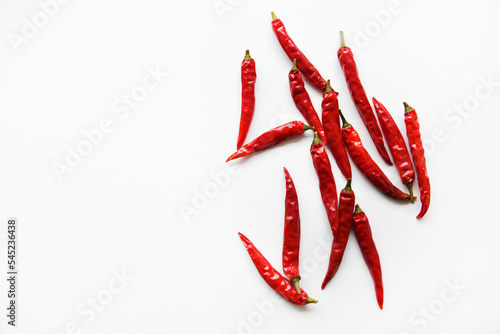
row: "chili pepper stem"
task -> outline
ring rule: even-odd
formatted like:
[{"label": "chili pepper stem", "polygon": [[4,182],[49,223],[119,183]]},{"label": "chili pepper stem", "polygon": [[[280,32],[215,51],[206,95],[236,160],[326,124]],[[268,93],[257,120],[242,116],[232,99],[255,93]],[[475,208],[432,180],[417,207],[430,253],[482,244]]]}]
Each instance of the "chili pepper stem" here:
[{"label": "chili pepper stem", "polygon": [[329,80],[328,78],[326,85],[325,92],[327,93],[331,92],[330,78]]},{"label": "chili pepper stem", "polygon": [[272,18],[273,21],[278,19],[278,18],[273,11],[271,12]]},{"label": "chili pepper stem", "polygon": [[318,145],[320,142],[319,137],[317,132],[315,132],[314,135],[313,143],[311,144],[315,145]]},{"label": "chili pepper stem", "polygon": [[306,124],[304,124],[304,131],[310,130],[314,130],[316,129],[312,126],[310,126]]},{"label": "chili pepper stem", "polygon": [[244,59],[247,60],[252,59],[252,56],[251,58],[250,53],[248,49],[247,49],[245,53],[245,55]]},{"label": "chili pepper stem", "polygon": [[356,204],[354,213],[356,214],[358,213],[362,213],[363,211],[358,204]]},{"label": "chili pepper stem", "polygon": [[403,102],[405,109],[405,114],[406,114],[414,110],[414,108],[410,106],[405,102]]},{"label": "chili pepper stem", "polygon": [[340,31],[340,35],[341,45],[340,47],[346,47],[346,44],[345,43],[343,31]]},{"label": "chili pepper stem", "polygon": [[344,189],[345,192],[352,192],[351,181],[350,177],[347,181],[346,185]]},{"label": "chili pepper stem", "polygon": [[318,303],[318,301],[314,299],[313,299],[308,296],[306,299],[306,304],[313,303]]},{"label": "chili pepper stem", "polygon": [[342,128],[347,128],[351,126],[346,120],[340,109],[338,111],[340,116],[342,120],[343,125]]},{"label": "chili pepper stem", "polygon": [[296,64],[297,60],[295,58],[293,61],[293,65],[291,70],[293,71],[297,71],[298,69]]},{"label": "chili pepper stem", "polygon": [[410,199],[410,201],[413,205],[415,201],[415,199],[414,201],[413,188],[413,182],[410,182],[406,184],[407,187],[409,191]]},{"label": "chili pepper stem", "polygon": [[301,289],[299,285],[300,277],[295,277],[291,279],[291,282],[294,286],[299,294],[301,293]]}]

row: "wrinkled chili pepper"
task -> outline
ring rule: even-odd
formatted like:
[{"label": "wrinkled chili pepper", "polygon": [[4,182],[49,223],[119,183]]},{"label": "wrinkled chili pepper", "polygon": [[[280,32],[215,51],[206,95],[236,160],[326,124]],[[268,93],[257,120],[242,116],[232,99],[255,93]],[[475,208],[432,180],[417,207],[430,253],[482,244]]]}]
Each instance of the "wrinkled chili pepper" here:
[{"label": "wrinkled chili pepper", "polygon": [[284,274],[288,277],[297,290],[298,293],[301,293],[299,282],[300,278],[299,265],[300,235],[300,219],[297,193],[292,179],[287,169],[284,168],[286,188],[285,203],[285,211],[284,234],[282,261]]},{"label": "wrinkled chili pepper", "polygon": [[404,139],[396,123],[388,111],[379,101],[372,97],[372,100],[379,120],[382,131],[387,142],[395,165],[399,173],[402,183],[406,185],[409,191],[411,203],[414,203],[413,192],[413,183],[415,180],[415,173],[413,168],[413,164]]},{"label": "wrinkled chili pepper", "polygon": [[382,134],[371,106],[364,89],[359,78],[357,67],[351,49],[345,45],[343,33],[344,32],[340,31],[341,45],[337,53],[340,65],[344,73],[345,79],[352,99],[377,149],[377,150],[387,164],[392,165],[389,155],[384,145],[384,142]]},{"label": "wrinkled chili pepper", "polygon": [[345,188],[340,192],[339,199],[339,230],[333,241],[331,250],[328,269],[322,284],[322,288],[323,290],[337,272],[342,260],[349,237],[351,226],[352,215],[355,203],[355,195],[351,187],[351,179],[348,179]]},{"label": "wrinkled chili pepper", "polygon": [[333,235],[336,236],[338,232],[339,225],[338,208],[338,203],[336,186],[330,162],[325,148],[319,140],[317,132],[315,132],[313,141],[310,148],[310,152],[315,170],[319,181],[319,186],[322,199]]},{"label": "wrinkled chili pepper", "polygon": [[243,146],[254,114],[255,106],[255,90],[256,72],[255,61],[250,55],[249,50],[246,50],[246,53],[241,65],[242,100],[241,109],[240,125],[237,143],[237,151]]},{"label": "wrinkled chili pepper", "polygon": [[352,223],[356,238],[360,247],[361,252],[372,277],[376,294],[377,301],[380,309],[383,309],[384,291],[382,277],[382,272],[380,262],[379,255],[374,242],[369,221],[365,213],[360,209],[359,205],[356,205],[354,213],[352,217]]},{"label": "wrinkled chili pepper", "polygon": [[337,96],[339,94],[330,88],[330,80],[327,80],[327,85],[323,94],[322,107],[322,122],[327,140],[327,145],[332,153],[339,168],[346,179],[352,178],[351,168],[347,152],[344,144],[343,143],[342,134],[338,110],[339,108]]},{"label": "wrinkled chili pepper", "polygon": [[410,200],[410,196],[399,189],[391,183],[391,182],[371,157],[364,147],[358,134],[351,124],[346,121],[340,109],[339,112],[343,122],[342,132],[345,145],[354,163],[365,177],[381,192],[388,196],[398,200],[408,201]]},{"label": "wrinkled chili pepper", "polygon": [[326,87],[326,82],[319,72],[306,57],[296,45],[290,37],[287,32],[282,21],[275,16],[274,12],[271,12],[272,18],[272,28],[281,46],[291,61],[297,60],[297,67],[310,83],[322,91],[324,91]]},{"label": "wrinkled chili pepper", "polygon": [[430,180],[427,171],[423,145],[420,132],[420,127],[416,110],[404,102],[405,110],[405,114],[404,118],[406,127],[407,136],[411,152],[417,175],[417,180],[420,193],[420,198],[422,205],[421,210],[417,216],[417,219],[421,219],[427,212],[430,204]]},{"label": "wrinkled chili pepper", "polygon": [[247,251],[255,265],[259,273],[269,286],[285,299],[295,304],[302,305],[310,303],[317,303],[317,301],[309,297],[303,289],[299,294],[293,284],[286,278],[279,273],[267,260],[254,245],[250,240],[241,233],[238,233]]},{"label": "wrinkled chili pepper", "polygon": [[226,161],[227,162],[234,159],[246,156],[252,153],[272,147],[286,140],[302,134],[307,130],[314,128],[300,121],[292,121],[285,124],[281,125],[266,132],[256,138],[250,142],[244,145],[236,152],[229,157]]},{"label": "wrinkled chili pepper", "polygon": [[302,76],[296,66],[296,60],[294,60],[292,68],[289,73],[289,84],[291,95],[296,106],[309,125],[314,127],[316,132],[318,132],[320,138],[322,142],[326,144],[327,141],[323,127],[316,111],[312,103],[309,95],[305,88],[304,81],[302,80]]}]

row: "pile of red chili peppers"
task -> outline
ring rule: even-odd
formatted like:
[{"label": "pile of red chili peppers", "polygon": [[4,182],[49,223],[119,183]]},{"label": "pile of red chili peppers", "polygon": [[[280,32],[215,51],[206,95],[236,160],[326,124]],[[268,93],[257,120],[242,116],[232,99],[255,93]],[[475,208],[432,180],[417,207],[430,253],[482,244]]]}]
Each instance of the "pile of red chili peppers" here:
[{"label": "pile of red chili peppers", "polygon": [[[384,297],[381,264],[367,215],[360,208],[352,188],[351,160],[365,178],[381,193],[395,200],[414,203],[413,185],[416,176],[421,204],[417,219],[423,218],[429,208],[430,200],[430,186],[417,114],[414,108],[404,102],[404,122],[406,126],[406,140],[388,110],[376,99],[372,98],[373,108],[361,83],[352,50],[345,44],[343,32],[339,32],[341,43],[337,54],[351,98],[379,154],[386,163],[396,167],[403,185],[407,187],[409,194],[395,186],[372,158],[354,127],[348,122],[339,107],[338,94],[331,86],[330,80],[325,80],[288,34],[282,21],[272,12],[272,28],[279,43],[292,63],[288,78],[292,100],[305,121],[297,120],[278,126],[247,142],[246,139],[255,110],[255,95],[256,71],[255,61],[247,50],[241,66],[241,78],[242,88],[241,111],[237,149],[226,161],[243,157],[272,147],[291,138],[302,135],[306,130],[314,130],[314,136],[310,149],[312,164],[318,178],[319,189],[333,238],[328,268],[321,289],[325,288],[339,269],[352,228],[372,278],[378,305],[382,310]],[[282,257],[283,275],[270,264],[249,239],[239,232],[240,237],[259,273],[269,286],[288,301],[300,305],[316,302],[300,287],[299,256],[301,226],[299,212],[298,195],[289,171],[284,168],[286,186],[283,249]],[[320,119],[305,85],[303,78],[323,93]],[[337,197],[337,189],[327,149],[331,152],[341,173],[346,179],[346,184]],[[385,148],[384,137],[389,149]]]}]

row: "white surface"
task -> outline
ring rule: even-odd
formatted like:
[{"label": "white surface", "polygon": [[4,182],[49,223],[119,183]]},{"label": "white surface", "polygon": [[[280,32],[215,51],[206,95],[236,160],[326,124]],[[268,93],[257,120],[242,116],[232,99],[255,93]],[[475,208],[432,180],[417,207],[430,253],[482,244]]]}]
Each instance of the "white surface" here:
[{"label": "white surface", "polygon": [[[19,218],[20,263],[18,328],[8,327],[2,311],[0,325],[1,333],[292,333],[296,332],[377,333],[499,333],[500,223],[495,212],[498,186],[498,134],[500,90],[498,1],[321,1],[306,4],[302,1],[174,1],[68,1],[15,52],[8,34],[20,34],[26,17],[29,21],[42,10],[38,1],[0,1],[2,61],[0,65],[0,221],[12,216]],[[394,182],[401,187],[395,169],[382,164],[351,102],[336,56],[339,30],[344,30],[347,43],[357,48],[355,56],[366,91],[386,105],[402,128],[402,100],[417,108],[428,151],[427,160],[432,187],[432,204],[425,219],[416,221],[419,205],[400,205],[382,196],[353,168],[353,186],[359,203],[369,217],[384,271],[385,309],[378,310],[370,276],[352,235],[338,273],[323,292],[320,287],[327,265],[327,253],[331,238],[309,153],[312,133],[260,154],[227,165],[224,161],[235,150],[240,108],[240,63],[248,47],[257,64],[256,111],[248,139],[288,120],[302,119],[289,94],[287,76],[291,65],[272,32],[270,12],[274,9],[293,38],[324,76],[331,79],[348,120],[358,129],[368,149]],[[273,302],[275,295],[259,276],[236,234],[245,233],[277,268],[281,269],[284,188],[283,165],[288,168],[297,186],[302,220],[301,260],[303,276],[302,287],[320,303],[303,307]],[[107,132],[93,151],[59,181],[53,169],[54,162],[65,163],[68,147],[74,149],[86,139],[81,131],[89,131],[108,118]],[[120,97],[140,88],[149,68],[169,72],[128,115]],[[214,175],[230,168],[234,174],[214,187]],[[308,85],[310,95],[319,110],[322,94]],[[200,208],[186,220],[179,209],[196,205]],[[88,304],[94,297],[107,305],[94,312]],[[6,281],[0,280],[0,304],[6,304]],[[132,277],[120,285],[114,277],[123,270]],[[208,189],[214,195],[204,203],[195,195]],[[346,182],[333,162],[339,191]],[[364,43],[359,32],[368,29],[371,36]],[[1,240],[1,262],[5,263],[5,239]],[[489,92],[482,82],[489,79],[495,83]],[[226,11],[218,14],[215,4],[225,4]],[[390,17],[373,14],[392,9]],[[430,316],[420,315],[431,307]]]}]

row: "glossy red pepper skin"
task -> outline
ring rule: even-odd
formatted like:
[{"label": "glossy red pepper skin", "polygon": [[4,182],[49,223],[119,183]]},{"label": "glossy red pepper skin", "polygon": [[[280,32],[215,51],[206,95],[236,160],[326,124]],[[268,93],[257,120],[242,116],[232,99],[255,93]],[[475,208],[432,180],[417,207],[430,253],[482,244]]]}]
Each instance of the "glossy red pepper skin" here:
[{"label": "glossy red pepper skin", "polygon": [[352,172],[347,152],[344,144],[343,143],[342,133],[339,114],[338,112],[339,106],[337,97],[338,93],[331,89],[330,84],[330,80],[327,80],[327,87],[323,93],[322,108],[322,122],[327,140],[327,145],[335,159],[337,165],[342,173],[347,179],[352,178]]},{"label": "glossy red pepper skin", "polygon": [[403,201],[410,201],[410,196],[399,189],[394,185],[392,183],[376,163],[371,157],[364,147],[359,136],[359,135],[352,125],[346,122],[341,111],[339,112],[343,120],[343,126],[342,130],[344,142],[346,146],[347,150],[353,161],[360,171],[379,191],[392,198]]},{"label": "glossy red pepper skin", "polygon": [[295,44],[288,34],[282,21],[275,16],[274,12],[271,12],[273,20],[272,21],[272,28],[281,46],[291,61],[295,59],[297,60],[297,67],[310,83],[322,91],[324,91],[326,87],[326,80],[321,76],[319,72],[312,64]]},{"label": "glossy red pepper skin", "polygon": [[345,46],[343,39],[343,34],[341,31],[341,38],[342,44],[337,53],[340,65],[344,73],[345,79],[352,99],[360,116],[368,131],[379,153],[387,164],[392,165],[392,163],[384,144],[383,136],[365,91],[360,81],[357,68],[352,51],[349,47]]},{"label": "glossy red pepper skin", "polygon": [[412,186],[415,179],[415,174],[411,157],[406,145],[406,143],[402,134],[394,120],[384,105],[374,98],[372,98],[373,103],[379,120],[382,131],[387,142],[395,165],[399,173],[402,183],[406,185],[410,192],[411,201],[413,204],[413,193]]},{"label": "glossy red pepper skin", "polygon": [[301,135],[307,130],[313,128],[300,121],[292,121],[285,124],[281,125],[266,132],[256,138],[250,142],[244,145],[236,152],[229,157],[226,161],[227,162],[234,159],[243,157],[255,152],[263,150],[274,146],[288,139]]},{"label": "glossy red pepper skin", "polygon": [[240,233],[238,233],[247,251],[261,276],[270,287],[285,299],[297,305],[304,305],[310,303],[318,303],[314,299],[310,298],[303,289],[299,294],[293,284],[286,278],[279,273],[267,260],[247,237]]},{"label": "glossy red pepper skin", "polygon": [[255,60],[250,55],[248,50],[246,50],[246,54],[241,66],[242,99],[240,123],[237,145],[237,150],[239,150],[243,145],[247,136],[251,122],[253,118],[255,107],[255,93],[256,71]]},{"label": "glossy red pepper skin", "polygon": [[376,294],[377,301],[380,309],[383,309],[384,293],[381,265],[380,262],[379,255],[374,242],[369,221],[365,213],[356,205],[355,211],[352,217],[352,223],[356,238],[360,247],[361,252],[372,277]]},{"label": "glossy red pepper skin", "polygon": [[299,264],[300,236],[300,218],[297,192],[292,179],[287,169],[285,167],[284,169],[286,189],[285,202],[284,237],[283,246],[282,261],[284,274],[288,277],[299,293],[301,292],[300,288],[298,283],[300,279]]},{"label": "glossy red pepper skin", "polygon": [[337,272],[342,260],[349,237],[351,225],[352,216],[355,204],[355,195],[351,188],[351,179],[348,179],[346,186],[340,193],[339,198],[339,227],[337,235],[336,235],[332,244],[328,269],[322,284],[322,288],[323,290]]},{"label": "glossy red pepper skin", "polygon": [[338,203],[336,185],[332,171],[331,164],[324,146],[319,140],[316,132],[315,134],[313,142],[310,148],[310,152],[315,170],[318,178],[321,196],[327,215],[328,219],[333,235],[336,236],[338,232],[339,225],[338,208]]},{"label": "glossy red pepper skin", "polygon": [[321,122],[315,109],[312,103],[309,95],[305,88],[304,81],[302,80],[302,76],[295,66],[295,60],[294,64],[289,74],[289,84],[291,95],[296,106],[309,125],[314,127],[316,132],[318,132],[319,137],[323,143],[327,144],[327,139]]},{"label": "glossy red pepper skin", "polygon": [[430,180],[428,175],[424,153],[424,149],[420,132],[420,127],[417,114],[414,108],[410,107],[405,101],[405,114],[404,119],[406,127],[407,136],[411,152],[417,175],[417,179],[420,192],[420,198],[422,205],[421,210],[417,216],[417,219],[422,219],[428,210],[430,205]]}]

